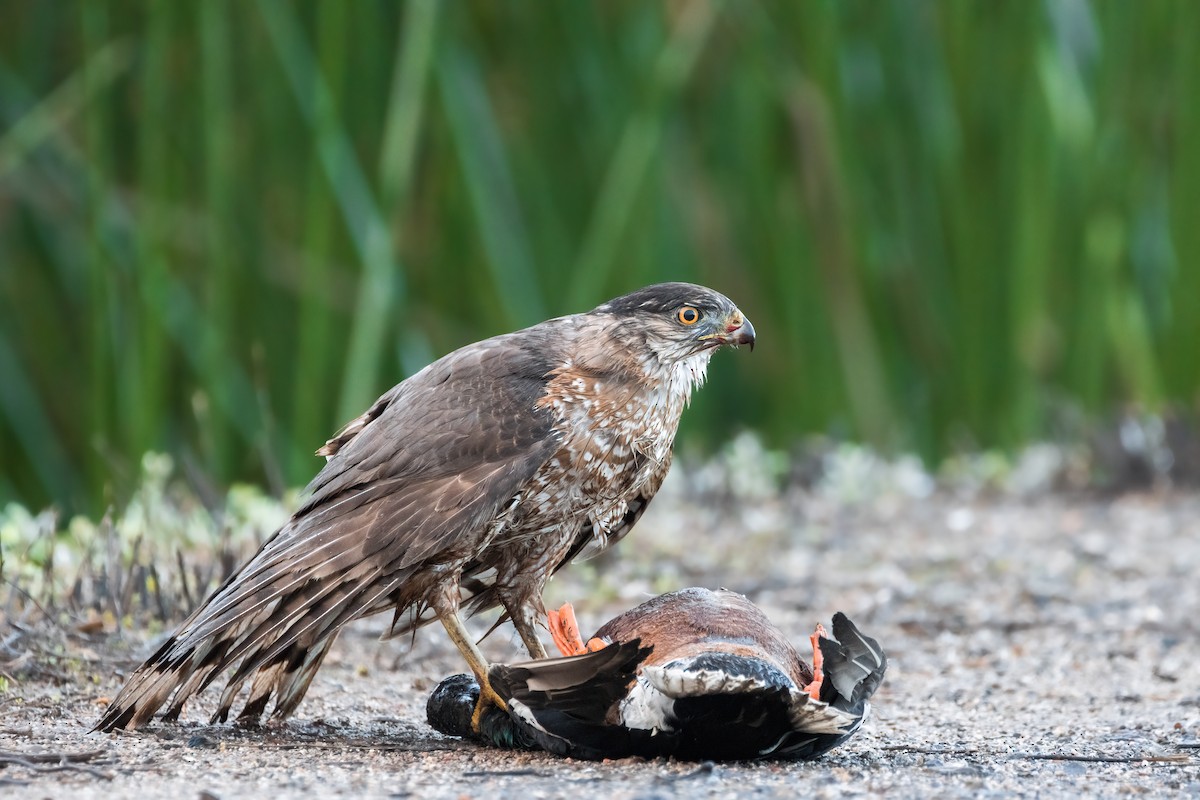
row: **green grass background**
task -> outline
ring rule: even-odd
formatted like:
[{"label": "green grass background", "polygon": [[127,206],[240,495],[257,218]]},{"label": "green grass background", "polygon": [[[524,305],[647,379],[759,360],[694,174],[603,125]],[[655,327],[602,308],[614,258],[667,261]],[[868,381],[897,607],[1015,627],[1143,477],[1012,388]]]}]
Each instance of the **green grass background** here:
[{"label": "green grass background", "polygon": [[814,431],[939,458],[965,448],[1010,448],[1054,433],[1067,417],[1101,417],[1127,407],[1196,409],[1200,374],[1200,4],[1186,0],[755,2],[291,2],[268,0],[0,2],[0,498],[95,512],[129,494],[145,451],[174,452],[200,485],[249,479],[275,486],[303,484],[320,465],[311,452],[387,387],[459,344],[589,307],[640,285],[670,278],[703,282],[731,295],[757,326],[757,351],[719,356],[684,425],[688,440],[712,443],[745,426],[781,446]]}]

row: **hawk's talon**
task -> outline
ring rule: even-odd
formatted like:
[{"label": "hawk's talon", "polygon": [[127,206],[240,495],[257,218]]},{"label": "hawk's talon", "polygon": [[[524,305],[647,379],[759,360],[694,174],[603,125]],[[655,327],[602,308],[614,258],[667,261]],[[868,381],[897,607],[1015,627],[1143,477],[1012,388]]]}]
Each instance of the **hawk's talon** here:
[{"label": "hawk's talon", "polygon": [[489,707],[495,707],[507,713],[508,707],[504,700],[498,696],[487,681],[481,681],[479,685],[480,693],[471,720],[471,731],[476,734],[481,734],[481,724],[484,716]]}]

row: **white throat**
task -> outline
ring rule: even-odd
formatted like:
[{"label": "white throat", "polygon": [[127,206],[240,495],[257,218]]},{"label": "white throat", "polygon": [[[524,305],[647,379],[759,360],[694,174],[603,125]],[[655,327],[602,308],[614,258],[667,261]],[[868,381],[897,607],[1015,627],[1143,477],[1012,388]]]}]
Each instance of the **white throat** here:
[{"label": "white throat", "polygon": [[690,401],[692,392],[703,385],[706,379],[709,362],[714,351],[710,349],[705,349],[674,363],[669,371],[664,387],[669,403],[681,403],[685,407]]}]

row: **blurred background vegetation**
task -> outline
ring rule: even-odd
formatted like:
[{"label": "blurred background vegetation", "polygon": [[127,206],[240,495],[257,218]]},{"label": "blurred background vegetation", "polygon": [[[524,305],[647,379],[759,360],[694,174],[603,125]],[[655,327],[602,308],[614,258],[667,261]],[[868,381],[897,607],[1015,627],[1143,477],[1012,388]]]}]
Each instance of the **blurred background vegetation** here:
[{"label": "blurred background vegetation", "polygon": [[0,500],[96,512],[132,491],[143,452],[173,452],[199,485],[262,480],[275,487],[303,484],[320,466],[312,451],[389,386],[455,346],[593,305],[646,283],[675,279],[706,283],[732,296],[760,331],[757,351],[718,357],[683,429],[698,448],[749,426],[780,447],[814,431],[937,459],[968,448],[1008,448],[1057,433],[1065,419],[1101,418],[1127,408],[1195,412],[1200,384],[1200,37],[1200,3],[1061,0],[1018,2],[385,2],[0,0]]}]

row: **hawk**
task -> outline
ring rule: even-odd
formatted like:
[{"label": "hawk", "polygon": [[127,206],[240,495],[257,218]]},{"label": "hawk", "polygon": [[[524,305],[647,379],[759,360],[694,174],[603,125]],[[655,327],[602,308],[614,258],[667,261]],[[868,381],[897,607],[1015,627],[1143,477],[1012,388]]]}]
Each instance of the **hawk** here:
[{"label": "hawk", "polygon": [[716,348],[755,344],[754,327],[728,298],[710,289],[684,282],[645,287],[580,314],[566,316],[465,346],[435,361],[389,391],[317,451],[329,460],[306,489],[306,498],[294,515],[133,673],[94,728],[103,731],[140,726],[169,701],[164,719],[177,720],[185,703],[223,673],[229,673],[213,722],[224,721],[247,680],[251,684],[239,721],[258,721],[274,697],[273,718],[284,719],[297,707],[340,629],[353,619],[393,610],[392,636],[438,618],[469,665],[481,688],[475,723],[487,705],[504,705],[488,684],[488,666],[459,615],[500,605],[534,659],[546,657],[535,626],[546,614],[541,595],[549,576],[574,559],[608,547],[627,534],[658,490],[669,468],[677,425]]}]

